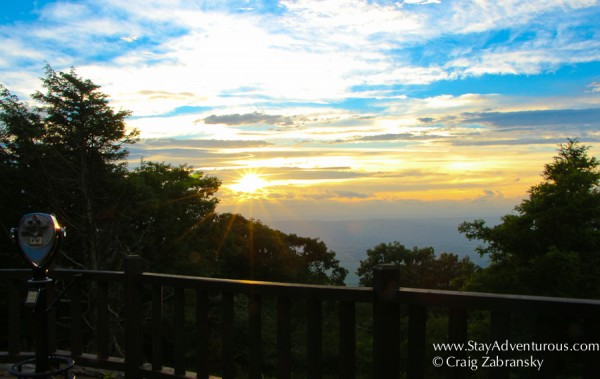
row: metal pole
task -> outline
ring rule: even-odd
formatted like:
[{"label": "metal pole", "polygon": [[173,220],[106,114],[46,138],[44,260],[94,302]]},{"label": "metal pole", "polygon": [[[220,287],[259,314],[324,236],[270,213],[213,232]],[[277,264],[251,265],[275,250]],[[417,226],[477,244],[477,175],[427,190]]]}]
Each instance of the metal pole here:
[{"label": "metal pole", "polygon": [[34,270],[34,277],[30,282],[38,292],[38,297],[34,307],[34,316],[36,327],[36,341],[35,345],[36,357],[36,373],[43,373],[49,371],[50,367],[49,362],[48,333],[47,302],[47,285],[53,281],[46,276],[47,270],[45,269],[38,268]]}]

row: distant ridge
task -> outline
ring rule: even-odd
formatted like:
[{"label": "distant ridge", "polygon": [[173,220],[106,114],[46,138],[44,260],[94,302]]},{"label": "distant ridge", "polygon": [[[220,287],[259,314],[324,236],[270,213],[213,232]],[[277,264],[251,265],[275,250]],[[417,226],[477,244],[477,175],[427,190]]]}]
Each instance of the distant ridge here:
[{"label": "distant ridge", "polygon": [[[416,247],[433,247],[437,255],[443,252],[455,253],[460,257],[467,255],[477,264],[481,266],[487,266],[487,259],[480,257],[474,250],[480,243],[476,241],[470,241],[457,230],[459,224],[465,221],[471,221],[476,218],[441,217],[437,218],[389,219],[366,219],[333,221],[315,220],[274,220],[270,222],[270,226],[283,232],[296,234],[305,237],[318,238],[327,244],[329,249],[336,252],[342,266],[350,271],[345,283],[350,286],[358,286],[358,278],[355,273],[360,261],[366,257],[366,251],[380,243],[388,243],[397,241],[409,248]],[[493,225],[500,222],[500,218],[486,217],[488,224]]]}]

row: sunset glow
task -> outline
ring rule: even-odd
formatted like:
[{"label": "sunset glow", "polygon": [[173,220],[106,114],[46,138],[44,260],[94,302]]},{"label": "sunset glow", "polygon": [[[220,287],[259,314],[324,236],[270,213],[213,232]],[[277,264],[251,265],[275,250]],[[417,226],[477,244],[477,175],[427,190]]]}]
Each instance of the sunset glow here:
[{"label": "sunset glow", "polygon": [[80,75],[101,86],[114,108],[133,111],[127,127],[140,129],[141,141],[128,147],[130,169],[143,160],[189,165],[222,181],[218,210],[262,219],[285,218],[320,219],[505,214],[541,179],[540,174],[566,138],[575,138],[592,147],[590,154],[600,157],[600,0],[559,0],[520,2],[453,0],[328,0],[232,1],[214,2],[171,0],[94,1],[23,0],[4,3],[0,26],[0,83],[24,100],[38,89],[46,61],[56,70],[75,68]]},{"label": "sunset glow", "polygon": [[253,173],[248,173],[250,174],[245,174],[240,178],[236,184],[231,185],[231,189],[239,192],[253,194],[267,186],[267,182],[258,175]]}]

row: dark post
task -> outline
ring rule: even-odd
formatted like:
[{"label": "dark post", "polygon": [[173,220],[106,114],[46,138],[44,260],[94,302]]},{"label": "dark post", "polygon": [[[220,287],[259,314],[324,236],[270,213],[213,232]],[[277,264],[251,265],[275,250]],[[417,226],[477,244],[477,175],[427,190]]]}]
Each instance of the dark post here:
[{"label": "dark post", "polygon": [[318,379],[322,377],[322,307],[321,300],[317,299],[308,299],[307,306],[307,356],[308,364],[307,371],[308,377]]},{"label": "dark post", "polygon": [[374,267],[373,275],[374,281],[373,285],[374,295],[374,337],[373,346],[374,378],[378,379],[385,378],[399,378],[399,370],[399,315],[398,304],[393,301],[399,286],[399,268],[397,265],[383,264]]},{"label": "dark post", "polygon": [[250,357],[248,379],[260,379],[263,377],[262,370],[262,323],[261,304],[262,300],[260,296],[256,295],[249,295],[248,314],[249,359]]},{"label": "dark post", "polygon": [[277,297],[277,348],[278,352],[277,363],[277,378],[286,379],[291,378],[291,302],[289,297]]},{"label": "dark post", "polygon": [[341,301],[339,311],[340,323],[339,329],[340,337],[339,341],[340,361],[340,378],[349,379],[353,379],[357,376],[355,372],[356,362],[356,307],[354,302]]},{"label": "dark post", "polygon": [[9,303],[10,305],[8,309],[8,335],[9,343],[8,347],[9,355],[14,356],[18,355],[21,350],[20,342],[21,336],[20,332],[21,330],[21,306],[20,308],[21,300],[18,285],[18,281],[13,279],[9,284]]},{"label": "dark post", "polygon": [[45,269],[41,270],[34,270],[34,278],[30,282],[38,291],[38,299],[34,306],[35,332],[36,373],[44,373],[48,371],[50,367],[49,362],[48,335],[48,321],[46,309],[47,307],[47,285],[51,283],[51,279],[47,278]]},{"label": "dark post", "polygon": [[139,377],[138,373],[138,369],[142,362],[142,339],[143,335],[142,322],[142,314],[141,285],[139,282],[139,277],[143,271],[143,267],[144,263],[142,257],[135,255],[131,255],[124,258],[125,280],[125,373],[126,379],[131,379]]},{"label": "dark post", "polygon": [[[449,308],[448,333],[448,343],[464,343],[467,341],[468,329],[468,317],[467,310],[462,308]],[[464,378],[468,376],[470,369],[462,367],[455,367],[448,370],[448,378],[453,379]],[[468,358],[465,351],[457,351],[452,353],[457,357],[455,358],[464,359]]]},{"label": "dark post", "polygon": [[[589,379],[593,378],[597,376],[597,364],[600,360],[600,351],[590,351],[584,353],[584,373],[583,378]],[[594,342],[600,340],[600,320],[589,318],[585,318],[584,321],[584,334],[586,337],[587,342]]]},{"label": "dark post", "polygon": [[426,333],[427,311],[426,306],[416,305],[409,305],[408,310],[409,314],[408,333],[407,371],[407,378],[425,378],[426,356]]},{"label": "dark post", "polygon": [[[493,311],[491,314],[491,321],[490,330],[493,341],[504,341],[510,338],[510,329],[511,317],[510,313],[502,311]],[[491,379],[506,379],[510,378],[509,367],[501,367],[490,370],[489,377]],[[514,354],[514,352],[506,351],[502,351],[497,354],[502,358],[511,358],[510,354]]]}]

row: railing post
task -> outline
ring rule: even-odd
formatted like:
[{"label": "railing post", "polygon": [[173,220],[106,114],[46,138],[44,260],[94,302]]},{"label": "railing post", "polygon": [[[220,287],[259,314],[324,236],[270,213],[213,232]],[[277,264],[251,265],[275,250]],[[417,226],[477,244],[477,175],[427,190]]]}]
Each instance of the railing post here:
[{"label": "railing post", "polygon": [[82,304],[82,292],[80,286],[74,286],[71,290],[71,352],[73,356],[81,356],[83,352],[83,344],[81,332],[83,323]]},{"label": "railing post", "polygon": [[22,301],[18,286],[19,282],[16,280],[12,280],[9,282],[8,315],[8,351],[9,355],[14,357],[18,355],[21,350],[20,339],[21,341],[21,307]]},{"label": "railing post", "polygon": [[142,300],[141,285],[138,281],[139,276],[143,271],[143,267],[144,263],[142,257],[135,255],[131,255],[124,258],[125,280],[125,379],[133,379],[139,377],[138,369],[142,362],[142,349],[143,345],[142,340],[143,335],[142,320]]},{"label": "railing post", "polygon": [[292,377],[291,372],[291,302],[289,297],[277,297],[277,356],[277,379],[288,379]]},{"label": "railing post", "polygon": [[[466,343],[468,332],[468,314],[466,309],[462,308],[449,308],[448,329],[448,343]],[[467,377],[470,369],[463,367],[453,367],[448,369],[448,378],[455,379]],[[457,351],[453,352],[456,358],[461,359],[467,359],[466,351]]]},{"label": "railing post", "polygon": [[425,306],[417,305],[409,305],[408,310],[409,314],[408,333],[407,371],[407,378],[415,379],[416,378],[425,378],[426,352],[426,333],[427,309]]},{"label": "railing post", "polygon": [[340,302],[339,317],[340,322],[339,331],[340,336],[339,340],[340,362],[340,378],[349,379],[353,379],[357,376],[355,371],[356,363],[356,306],[354,302],[346,301]]},{"label": "railing post", "polygon": [[398,265],[382,264],[374,267],[373,275],[374,305],[374,315],[373,326],[374,332],[373,349],[374,379],[389,378],[399,378],[399,373],[400,346],[399,341],[399,315],[398,304],[394,303],[393,299],[399,287],[399,269]]}]

